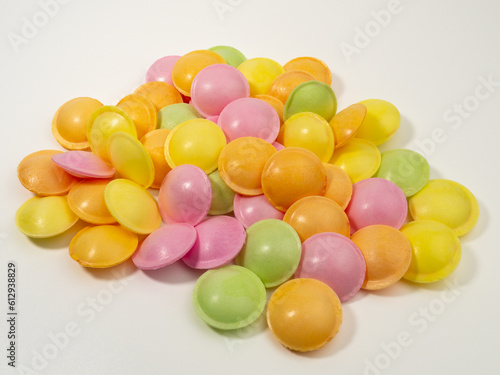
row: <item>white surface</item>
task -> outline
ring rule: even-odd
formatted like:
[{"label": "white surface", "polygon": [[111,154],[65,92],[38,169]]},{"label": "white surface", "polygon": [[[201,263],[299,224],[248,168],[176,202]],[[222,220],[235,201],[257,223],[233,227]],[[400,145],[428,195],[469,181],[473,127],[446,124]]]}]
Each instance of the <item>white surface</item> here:
[{"label": "white surface", "polygon": [[[38,1],[0,1],[0,104],[2,119],[1,162],[0,273],[0,370],[2,374],[86,375],[91,374],[315,374],[498,374],[500,338],[498,286],[500,254],[498,247],[499,208],[498,139],[500,85],[478,92],[482,99],[471,100],[484,77],[500,83],[500,1],[444,1],[422,2],[402,0],[387,25],[376,30],[373,13],[389,7],[390,1],[282,1],[246,0],[166,1],[67,1],[16,53],[8,38],[9,33],[22,34],[24,18],[45,22]],[[60,148],[50,133],[51,118],[59,105],[77,96],[91,96],[112,105],[143,82],[146,70],[157,58],[221,44],[232,45],[249,57],[269,57],[283,64],[293,57],[310,55],[320,58],[331,67],[340,109],[360,100],[374,97],[389,100],[399,108],[403,119],[399,133],[381,149],[408,147],[424,153],[432,167],[432,178],[448,178],[466,185],[477,197],[482,211],[477,227],[463,238],[463,258],[458,270],[446,282],[420,286],[403,282],[377,293],[362,293],[344,305],[344,321],[337,338],[322,350],[308,354],[296,354],[283,349],[265,328],[264,321],[238,332],[223,334],[208,328],[191,309],[191,292],[198,274],[179,264],[154,272],[136,271],[129,262],[112,270],[86,270],[71,259],[66,250],[72,234],[53,240],[31,241],[16,230],[13,217],[17,209],[31,194],[23,189],[16,177],[16,166],[23,157],[36,150]],[[6,281],[7,261],[15,261],[18,269],[18,314],[17,369],[7,367]],[[344,42],[354,46],[355,29],[368,27],[378,34],[348,62],[340,47]],[[49,361],[36,363],[37,353],[50,354],[51,334],[62,333],[69,322],[77,331]],[[453,125],[442,116],[463,100],[477,107]],[[440,127],[446,139],[429,152],[418,147]],[[409,344],[389,358],[382,347],[399,338]],[[229,4],[221,18],[213,5]],[[387,369],[367,371],[367,362]],[[29,372],[34,364],[43,370]]]}]

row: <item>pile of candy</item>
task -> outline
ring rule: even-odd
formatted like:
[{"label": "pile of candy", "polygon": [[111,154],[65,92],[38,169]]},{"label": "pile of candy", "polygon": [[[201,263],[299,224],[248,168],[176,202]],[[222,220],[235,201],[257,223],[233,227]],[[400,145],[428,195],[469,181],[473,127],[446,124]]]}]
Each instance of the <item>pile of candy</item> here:
[{"label": "pile of candy", "polygon": [[[159,59],[148,70],[145,83],[114,105],[105,105],[89,97],[74,98],[61,106],[53,118],[52,131],[56,140],[68,151],[44,150],[26,156],[17,167],[20,184],[37,195],[25,202],[16,213],[16,225],[28,237],[45,238],[60,235],[81,219],[90,224],[76,234],[69,245],[70,256],[84,267],[109,268],[130,258],[139,269],[154,270],[181,260],[191,268],[208,270],[197,280],[193,294],[194,311],[208,324],[219,329],[238,329],[254,322],[266,309],[266,288],[277,287],[267,305],[267,323],[273,334],[287,348],[298,351],[318,350],[335,336],[342,322],[341,303],[351,299],[360,289],[373,290],[389,287],[402,278],[422,284],[441,280],[455,270],[461,258],[460,237],[472,229],[479,216],[478,202],[464,186],[446,179],[429,180],[429,164],[420,154],[403,148],[380,153],[377,146],[388,140],[401,125],[398,108],[386,101],[372,98],[352,105],[337,113],[337,101],[331,86],[331,71],[323,61],[310,57],[298,57],[282,66],[269,58],[248,58],[232,47],[219,46]],[[157,200],[148,189],[159,189]],[[413,221],[407,221],[408,207]]]}]

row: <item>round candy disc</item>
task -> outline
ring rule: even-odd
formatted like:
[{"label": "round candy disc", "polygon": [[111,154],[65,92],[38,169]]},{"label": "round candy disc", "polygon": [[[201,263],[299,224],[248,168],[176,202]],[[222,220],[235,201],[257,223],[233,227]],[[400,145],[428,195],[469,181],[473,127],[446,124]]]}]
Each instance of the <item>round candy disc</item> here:
[{"label": "round candy disc", "polygon": [[334,137],[329,123],[320,116],[311,112],[302,112],[294,115],[289,118],[285,122],[281,128],[278,138],[278,142],[282,144],[286,147],[301,147],[309,150],[319,157],[322,162],[327,162],[331,159],[334,149]]},{"label": "round candy disc", "polygon": [[269,90],[268,94],[280,100],[284,104],[285,104],[291,92],[300,84],[308,81],[315,80],[315,77],[308,73],[304,71],[298,70],[291,70],[283,73],[274,80]]},{"label": "round candy disc", "polygon": [[259,195],[263,193],[261,182],[262,171],[266,162],[277,150],[269,143],[259,138],[251,137],[242,137],[234,140],[227,144],[221,152],[218,162],[218,167],[221,177],[230,188],[239,194],[250,195]]},{"label": "round candy disc", "polygon": [[291,147],[278,151],[269,158],[264,167],[262,175],[262,186],[264,194],[274,207],[281,211],[285,212],[294,202],[304,197],[312,195],[322,195],[326,187],[326,171],[320,159],[312,152],[302,148],[295,147]]},{"label": "round candy disc", "polygon": [[365,106],[360,103],[352,105],[337,113],[330,121],[330,125],[333,131],[335,140],[335,147],[337,148],[343,146],[350,139],[354,136],[364,121],[367,111]]},{"label": "round candy disc", "polygon": [[210,181],[206,173],[194,165],[186,164],[174,168],[168,173],[161,186],[158,197],[158,202],[161,215],[163,219],[167,224],[176,223],[186,223],[194,226],[202,221],[206,216],[210,208],[212,200],[212,190]]},{"label": "round candy disc", "polygon": [[357,246],[347,237],[337,233],[324,232],[314,235],[305,241],[302,245],[302,253],[301,260],[295,274],[295,278],[311,278],[322,281],[333,289],[342,303],[352,298],[360,289],[365,278],[366,266],[363,255]]},{"label": "round candy disc", "polygon": [[208,66],[216,64],[226,64],[225,60],[220,55],[215,52],[207,50],[196,50],[183,55],[175,64],[172,70],[172,77],[174,85],[180,93],[187,96],[191,96],[191,88],[193,80],[199,72]]},{"label": "round candy disc", "polygon": [[194,119],[183,122],[177,126],[168,134],[165,145],[165,155],[167,162],[171,168],[184,164],[191,164],[200,168],[207,174],[217,169],[217,165],[219,156],[226,143],[226,138],[223,132],[217,125],[210,121],[205,119]]},{"label": "round candy disc", "polygon": [[83,150],[89,148],[89,143],[86,134],[87,124],[92,113],[104,105],[96,99],[85,97],[78,97],[70,100],[62,105],[55,114],[52,121],[52,132],[54,137],[60,145],[69,150]]},{"label": "round candy disc", "polygon": [[386,225],[399,229],[405,221],[407,215],[408,209],[406,198],[401,189],[396,185],[388,180],[377,178],[370,178],[359,182],[353,185],[353,192],[351,200],[346,210],[351,226],[351,234],[362,228],[371,225],[379,224]]},{"label": "round candy disc", "polygon": [[120,108],[113,106],[103,106],[97,110],[92,114],[87,127],[87,135],[92,151],[103,160],[110,163],[108,151],[108,140],[111,135],[119,131],[127,133],[134,137],[137,137],[137,131],[135,125],[127,114]]},{"label": "round candy disc", "polygon": [[19,231],[29,237],[34,238],[49,238],[61,234],[70,228],[78,221],[78,217],[73,213],[68,204],[66,196],[59,196],[41,197],[35,196],[28,200],[20,206],[15,215],[15,222]]},{"label": "round candy disc", "polygon": [[194,79],[192,83],[191,91],[192,105],[205,117],[219,115],[225,106],[236,99],[247,97],[251,94],[248,82],[241,72],[236,68],[226,64],[216,64],[207,67],[200,71]]},{"label": "round candy disc", "polygon": [[269,104],[261,100],[254,98],[242,98],[231,102],[221,112],[218,120],[218,124],[224,132],[228,142],[241,137],[255,137],[263,139],[270,143],[276,140],[280,127],[279,117],[273,107]]},{"label": "round candy disc", "polygon": [[191,225],[179,223],[164,226],[152,232],[139,246],[137,250],[132,257],[133,262],[139,269],[150,270],[154,270],[172,264],[184,256],[191,248],[194,244],[197,237],[196,230]]},{"label": "round candy disc", "polygon": [[215,46],[208,49],[210,51],[216,52],[218,54],[224,59],[227,64],[231,66],[236,68],[242,63],[247,60],[246,58],[240,51],[233,47],[220,45],[221,46]]},{"label": "round candy disc", "polygon": [[408,280],[421,283],[428,283],[438,281],[450,275],[457,267],[461,258],[461,246],[460,241],[456,233],[447,226],[441,223],[430,220],[416,220],[405,225],[401,228],[401,232],[407,237],[411,245],[412,257],[411,262],[407,271],[403,277]]},{"label": "round candy disc", "polygon": [[194,309],[198,316],[207,324],[218,329],[226,330],[242,328],[252,323],[261,315],[264,310],[266,301],[266,291],[262,283],[258,277],[250,271],[242,267],[232,265],[231,265],[205,272],[198,280],[195,285],[193,293],[193,303]]},{"label": "round candy disc", "polygon": [[52,161],[53,156],[63,152],[55,150],[43,150],[31,154],[25,157],[19,164],[17,170],[18,179],[26,189],[38,195],[44,196],[49,195],[65,195],[79,180],[75,177],[69,174]]},{"label": "round candy disc", "polygon": [[329,163],[336,165],[343,169],[348,174],[351,179],[352,183],[354,183],[373,176],[379,168],[381,161],[381,155],[379,149],[371,142],[362,139],[352,138],[343,146],[335,150]]},{"label": "round candy disc", "polygon": [[70,174],[79,178],[110,178],[114,176],[115,170],[92,152],[82,151],[69,151],[62,153],[57,153],[52,156],[53,162]]},{"label": "round candy disc", "polygon": [[196,226],[197,238],[193,246],[182,259],[188,266],[197,269],[209,269],[219,267],[228,263],[233,260],[242,248],[246,237],[245,229],[237,219],[227,216],[221,215],[219,216],[209,217]]},{"label": "round candy disc", "polygon": [[165,56],[157,60],[151,65],[147,71],[146,76],[146,82],[155,81],[163,81],[168,83],[173,86],[172,75],[172,71],[173,67],[177,61],[181,56],[173,55]]},{"label": "round candy disc", "polygon": [[179,124],[188,120],[199,118],[204,118],[192,105],[185,103],[175,103],[177,104],[172,104],[165,107],[160,110],[157,115],[158,117],[158,128],[163,129],[172,129]]},{"label": "round candy disc", "polygon": [[285,214],[275,208],[264,195],[252,196],[247,196],[236,194],[234,198],[234,215],[242,224],[246,228],[259,221],[266,219],[273,219],[282,220]]},{"label": "round candy disc", "polygon": [[314,76],[316,80],[323,82],[329,85],[332,83],[332,79],[331,72],[329,68],[326,63],[319,59],[312,57],[298,57],[291,60],[284,65],[284,69],[287,71],[294,70],[299,70],[307,72],[313,76]]},{"label": "round candy disc", "polygon": [[145,97],[154,105],[156,112],[168,105],[178,103],[183,103],[182,97],[175,87],[170,84],[166,82],[158,81],[153,81],[151,82],[147,82],[138,87],[134,92],[134,94],[138,94]]},{"label": "round candy disc", "polygon": [[83,229],[77,233],[70,243],[69,250],[70,256],[82,266],[94,268],[107,268],[121,263],[130,258],[136,249],[138,242],[138,236],[126,229],[117,225],[101,225],[99,226],[90,226]]},{"label": "round candy disc", "polygon": [[152,185],[151,183],[151,188],[155,189],[159,189],[166,175],[171,169],[166,160],[164,148],[166,139],[170,131],[167,129],[156,129],[146,134],[141,140],[141,142],[149,155],[153,163],[155,176]]},{"label": "round candy disc", "polygon": [[284,216],[283,221],[291,225],[297,232],[302,242],[306,240],[313,235],[324,232],[333,232],[341,234],[348,237],[350,233],[349,219],[343,209],[334,201],[325,197],[319,196],[310,196],[301,199],[292,204],[286,212]]},{"label": "round candy disc", "polygon": [[384,225],[372,225],[363,228],[353,234],[351,239],[358,247],[361,251],[366,262],[366,276],[362,288],[370,290],[376,290],[385,288],[392,285],[402,278],[409,266],[412,255],[410,243],[403,233],[395,228]]},{"label": "round candy disc", "polygon": [[302,112],[313,112],[323,117],[326,121],[330,121],[336,113],[337,107],[337,102],[335,94],[330,86],[322,82],[313,80],[299,84],[290,94],[285,104],[284,111],[284,120],[286,120],[295,114]]},{"label": "round candy disc", "polygon": [[375,175],[377,177],[386,179],[394,183],[402,189],[407,198],[415,194],[423,188],[429,180],[430,172],[430,168],[426,159],[421,155],[415,151],[404,149],[387,150],[381,154],[381,164],[379,169]]},{"label": "round candy disc", "polygon": [[280,343],[289,349],[302,352],[319,349],[329,342],[337,333],[342,322],[342,310],[339,298],[329,286],[319,280],[304,278],[297,278],[289,281],[279,287],[272,295],[269,301],[267,311],[267,320],[270,330]]},{"label": "round candy disc", "polygon": [[401,120],[399,111],[393,104],[387,101],[378,99],[370,99],[359,102],[367,108],[366,117],[356,133],[356,137],[368,140],[372,142],[376,145],[379,145],[385,142],[394,135],[400,125]]},{"label": "round candy disc", "polygon": [[431,180],[416,194],[410,198],[409,203],[410,213],[415,220],[434,220],[442,223],[453,229],[458,236],[462,236],[471,230],[477,222],[479,215],[479,208],[477,200],[471,192],[464,186],[454,181],[443,179]]},{"label": "round candy disc", "polygon": [[126,96],[118,102],[117,107],[120,108],[126,112],[133,122],[136,128],[138,138],[142,138],[147,133],[157,128],[157,118],[156,109],[152,102],[145,96],[137,94],[131,94]]},{"label": "round candy disc", "polygon": [[301,254],[301,245],[299,237],[294,229],[288,224],[280,220],[272,219],[266,219],[255,223],[247,229],[247,237],[246,242],[243,248],[236,258],[236,263],[249,269],[255,273],[262,281],[267,288],[273,287],[281,284],[290,278],[296,270],[300,260]]},{"label": "round candy disc", "polygon": [[210,208],[208,212],[209,215],[219,215],[228,213],[233,211],[233,204],[235,193],[224,181],[221,177],[219,171],[217,170],[208,175],[212,188],[212,200]]},{"label": "round candy disc", "polygon": [[262,95],[257,95],[254,97],[265,102],[271,105],[274,109],[278,115],[280,122],[280,126],[284,123],[283,114],[284,104],[278,99],[272,96],[265,94],[260,94]]},{"label": "round candy disc", "polygon": [[250,88],[250,95],[253,96],[261,94],[267,94],[274,80],[285,71],[281,65],[275,61],[268,58],[254,58],[247,60],[237,67],[240,70],[249,82]]},{"label": "round candy disc", "polygon": [[126,133],[122,132],[116,132],[109,137],[108,146],[108,152],[111,163],[121,177],[129,179],[147,188],[151,185],[154,180],[155,176],[154,164],[149,154],[145,148],[137,139]]},{"label": "round candy disc", "polygon": [[104,197],[104,192],[106,187],[111,180],[107,179],[89,179],[82,181],[73,187],[68,194],[67,198],[69,206],[74,213],[83,220],[92,224],[111,224],[117,222],[115,220],[107,208]]},{"label": "round candy disc", "polygon": [[112,216],[122,225],[126,228],[138,234],[148,234],[161,226],[161,219],[156,201],[146,189],[140,185],[132,181],[124,179],[117,179],[109,182],[105,190],[105,201],[108,209]]},{"label": "round candy disc", "polygon": [[331,199],[337,203],[344,210],[345,210],[352,196],[352,184],[350,179],[346,172],[338,166],[328,163],[323,163],[325,168],[327,176],[327,183],[324,195],[327,198]]}]

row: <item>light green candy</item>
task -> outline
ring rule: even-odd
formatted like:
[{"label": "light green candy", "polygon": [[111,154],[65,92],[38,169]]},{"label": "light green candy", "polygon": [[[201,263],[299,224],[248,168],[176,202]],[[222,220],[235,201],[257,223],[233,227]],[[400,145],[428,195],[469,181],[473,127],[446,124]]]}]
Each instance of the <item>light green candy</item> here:
[{"label": "light green candy", "polygon": [[236,68],[242,63],[248,59],[238,50],[233,47],[227,46],[215,46],[208,49],[209,50],[215,52],[221,56],[225,60],[227,64],[232,66]]},{"label": "light green candy", "polygon": [[335,94],[330,86],[322,82],[313,80],[300,84],[292,91],[287,100],[284,107],[283,116],[285,121],[295,114],[302,112],[312,112],[322,116],[328,123],[336,113],[337,107],[337,102]]},{"label": "light green candy", "polygon": [[207,271],[197,280],[193,293],[193,303],[194,309],[198,316],[209,325],[216,328],[224,330],[235,329],[244,327],[255,321],[262,313],[264,309],[266,301],[266,291],[262,282],[254,273],[247,269],[236,265],[231,265]]},{"label": "light green candy", "polygon": [[228,213],[233,211],[233,204],[235,193],[222,179],[218,170],[217,170],[207,175],[210,181],[212,186],[212,201],[211,206],[208,212],[209,215],[219,215]]},{"label": "light green candy", "polygon": [[288,224],[283,221],[275,219],[267,219],[256,222],[247,229],[247,240],[243,248],[235,259],[237,264],[246,267],[255,273],[262,281],[267,289],[281,284],[289,279],[293,275],[297,268],[301,257],[301,241],[296,231]]},{"label": "light green candy", "polygon": [[176,103],[163,107],[157,114],[157,128],[162,129],[172,129],[179,124],[188,120],[199,118],[204,118],[192,105],[185,103]]},{"label": "light green candy", "polygon": [[425,186],[429,179],[430,175],[430,168],[426,159],[420,154],[414,151],[406,149],[395,149],[381,153],[381,164],[377,172],[374,177],[382,178],[392,182],[402,189],[406,197],[412,196],[421,190]]}]

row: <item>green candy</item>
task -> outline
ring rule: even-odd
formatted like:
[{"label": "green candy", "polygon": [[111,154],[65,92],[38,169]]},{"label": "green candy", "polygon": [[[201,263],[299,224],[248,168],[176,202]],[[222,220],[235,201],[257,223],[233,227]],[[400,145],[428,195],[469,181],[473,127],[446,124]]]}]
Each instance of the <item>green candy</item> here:
[{"label": "green candy", "polygon": [[207,49],[214,52],[218,54],[225,60],[227,64],[232,66],[236,68],[242,63],[248,59],[238,50],[233,47],[227,46],[215,46]]},{"label": "green candy", "polygon": [[293,275],[297,268],[301,257],[301,241],[296,231],[288,224],[283,221],[275,219],[266,219],[255,223],[247,229],[247,240],[243,248],[235,259],[236,263],[249,269],[255,273],[262,281],[267,289],[281,284],[289,279]]},{"label": "green candy", "polygon": [[199,118],[204,118],[192,105],[185,103],[178,103],[174,104],[168,105],[158,111],[157,116],[157,129],[172,129],[179,124],[188,120]]},{"label": "green candy", "polygon": [[252,272],[246,268],[234,265],[229,265],[217,269],[213,269],[206,272],[197,280],[193,293],[193,303],[194,309],[198,316],[209,325],[215,328],[225,330],[241,328],[250,324],[256,320],[262,313],[265,307],[266,299],[266,291],[264,286],[260,279]]},{"label": "green candy", "polygon": [[285,121],[295,114],[303,112],[312,112],[322,116],[328,123],[336,113],[337,107],[337,102],[335,94],[330,86],[322,82],[313,80],[298,85],[290,94],[285,104],[283,114]]},{"label": "green candy", "polygon": [[219,215],[228,213],[233,211],[233,204],[235,193],[222,179],[218,170],[217,170],[207,175],[210,181],[212,186],[212,201],[211,206],[208,212],[209,215]]},{"label": "green candy", "polygon": [[414,151],[406,149],[395,149],[381,153],[381,164],[377,172],[374,177],[382,178],[392,182],[402,189],[406,197],[414,195],[424,187],[428,181],[430,176],[430,168],[426,159],[421,155]]}]

